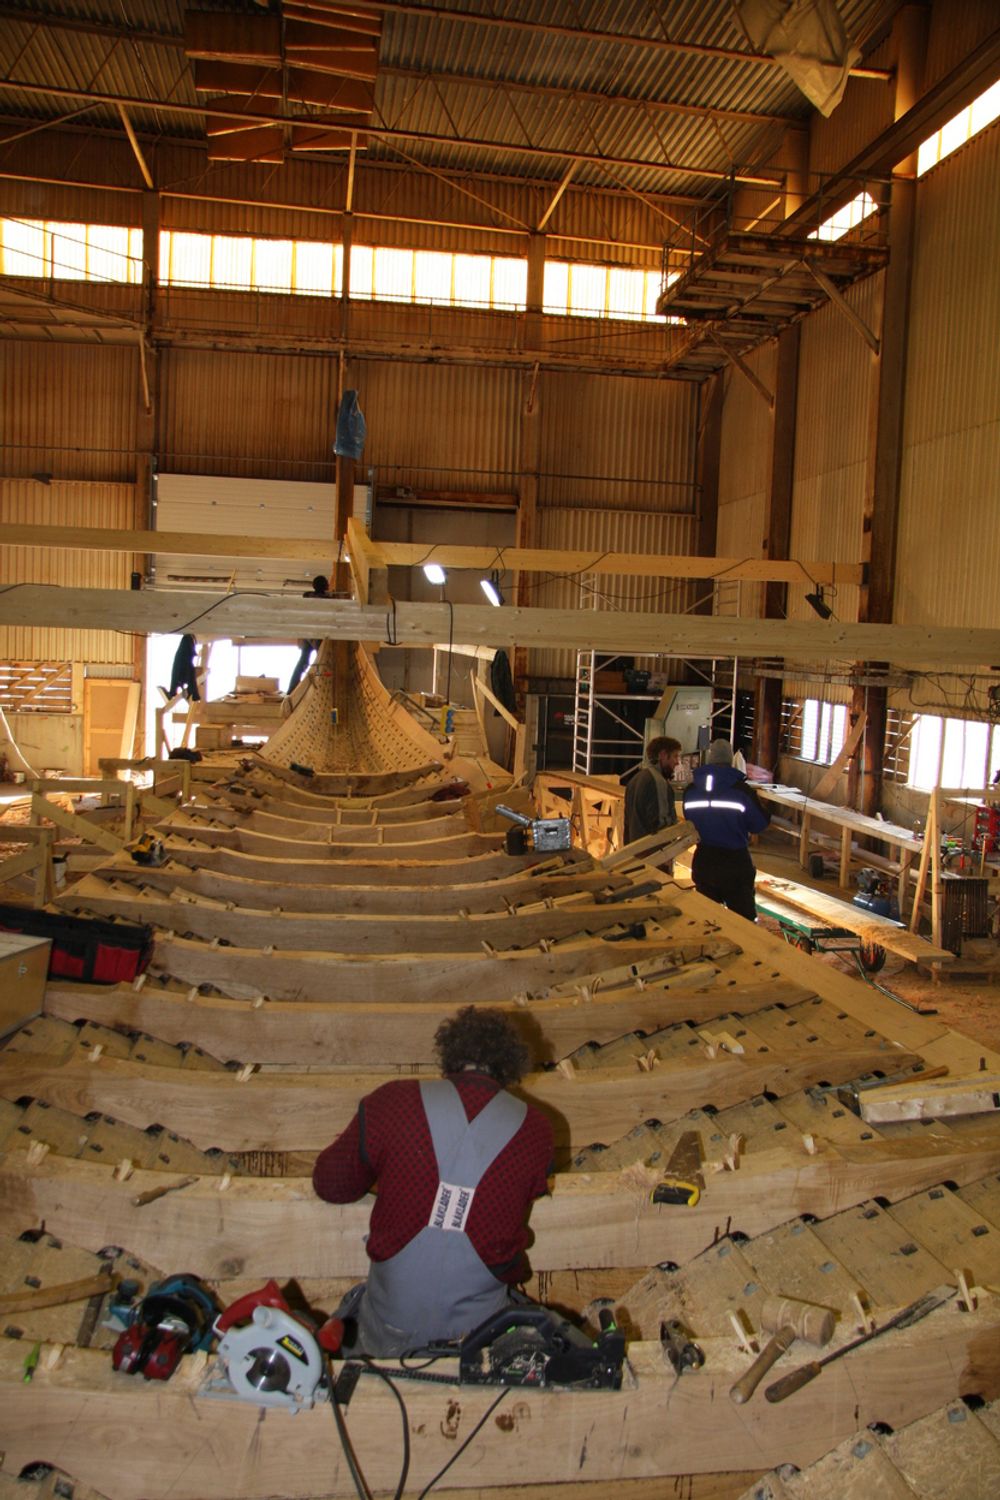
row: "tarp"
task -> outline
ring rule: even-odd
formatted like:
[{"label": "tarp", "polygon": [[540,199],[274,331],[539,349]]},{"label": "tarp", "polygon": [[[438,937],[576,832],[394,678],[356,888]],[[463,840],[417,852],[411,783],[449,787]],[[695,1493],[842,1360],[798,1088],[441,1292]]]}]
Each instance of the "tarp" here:
[{"label": "tarp", "polygon": [[834,0],[732,0],[735,14],[754,50],[774,57],[815,107],[825,116],[829,116],[842,99],[850,70],[861,58],[861,51],[851,44]]}]

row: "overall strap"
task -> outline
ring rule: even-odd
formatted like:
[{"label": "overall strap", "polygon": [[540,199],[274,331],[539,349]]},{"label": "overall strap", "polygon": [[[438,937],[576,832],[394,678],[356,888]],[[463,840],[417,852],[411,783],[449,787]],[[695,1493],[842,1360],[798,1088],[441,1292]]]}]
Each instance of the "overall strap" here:
[{"label": "overall strap", "polygon": [[455,1085],[446,1079],[420,1081],[420,1091],[441,1180],[475,1188],[488,1168],[517,1132],[526,1117],[528,1105],[501,1089],[471,1122],[467,1119],[461,1098]]}]

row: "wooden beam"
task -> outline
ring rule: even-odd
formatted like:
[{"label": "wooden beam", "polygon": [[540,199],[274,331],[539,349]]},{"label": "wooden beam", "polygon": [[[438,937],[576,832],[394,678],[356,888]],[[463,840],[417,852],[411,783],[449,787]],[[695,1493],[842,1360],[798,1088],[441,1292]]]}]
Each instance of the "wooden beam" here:
[{"label": "wooden beam", "polygon": [[[632,574],[645,577],[739,578],[747,580],[809,581],[825,584],[861,584],[862,564],[810,560],[805,562],[778,560],[583,552],[517,547],[504,549],[504,567],[512,570],[571,573],[584,570],[601,574]],[[0,544],[170,555],[248,558],[314,559],[329,552],[330,539],[277,538],[33,525],[24,523],[5,526]],[[353,515],[347,520],[347,541],[351,555],[363,553],[369,569],[437,562],[446,567],[485,571],[496,565],[496,547],[443,544],[434,545],[373,541]]]},{"label": "wooden beam", "polygon": [[[992,1397],[993,1359],[1000,1322],[995,1301],[987,1297],[973,1314],[949,1306],[867,1347],[864,1356],[838,1360],[793,1399],[794,1412],[759,1399],[729,1411],[728,1389],[748,1363],[733,1338],[704,1339],[705,1367],[678,1379],[665,1364],[659,1342],[630,1344],[629,1359],[635,1376],[621,1392],[515,1390],[488,1421],[496,1389],[406,1382],[414,1492],[441,1469],[480,1422],[476,1443],[446,1475],[467,1500],[493,1494],[492,1480],[525,1475],[548,1496],[572,1466],[583,1472],[571,1491],[582,1500],[630,1499],[629,1481],[658,1474],[656,1495],[680,1492],[694,1500],[720,1500],[725,1491],[703,1492],[697,1475],[743,1471],[752,1450],[757,1473],[787,1462],[803,1468],[866,1424],[881,1420],[897,1430],[966,1393]],[[0,1353],[0,1437],[11,1474],[37,1461],[42,1441],[47,1461],[81,1485],[107,1489],[109,1456],[113,1444],[116,1500],[224,1500],[233,1493],[235,1474],[245,1500],[265,1500],[279,1492],[293,1500],[324,1494],[342,1499],[356,1493],[339,1445],[330,1440],[327,1402],[290,1419],[249,1402],[199,1399],[209,1356],[187,1356],[170,1382],[148,1382],[110,1373],[108,1351],[43,1345],[33,1382],[24,1383],[24,1341],[4,1340]],[[394,1395],[379,1380],[361,1378],[346,1419],[372,1491],[390,1494],[399,1478],[399,1447],[386,1440],[399,1423]],[[527,1500],[534,1490],[494,1491]]]},{"label": "wooden beam", "polygon": [[[836,621],[794,622],[644,613],[455,605],[454,635],[469,643],[511,647],[518,644],[685,656],[782,656],[795,660],[816,661],[841,656],[854,660],[884,660],[908,667],[983,667],[1000,660],[1000,630],[914,625],[857,625]],[[261,636],[269,638],[310,637],[357,641],[385,639],[386,609],[345,602],[237,594],[218,596],[172,592],[55,588],[23,583],[0,594],[0,624],[177,633],[197,618],[200,637]],[[394,611],[393,632],[398,645],[431,646],[446,634],[446,612],[437,604],[398,603]]]},{"label": "wooden beam", "polygon": [[[649,1192],[612,1173],[556,1174],[552,1196],[539,1200],[531,1211],[532,1261],[536,1270],[686,1262],[710,1247],[727,1231],[755,1237],[802,1213],[821,1218],[868,1199],[877,1183],[879,1195],[893,1202],[948,1180],[962,1186],[1000,1168],[1000,1131],[944,1136],[922,1131],[920,1139],[832,1144],[816,1136],[810,1143],[746,1153],[738,1170],[707,1173],[703,1197],[693,1209],[652,1204]],[[60,1157],[51,1152],[29,1167],[27,1145],[9,1150],[0,1160],[0,1204],[7,1232],[15,1236],[43,1222],[49,1232],[85,1250],[118,1244],[152,1265],[196,1264],[207,1280],[229,1275],[320,1278],[364,1275],[368,1264],[364,1245],[372,1200],[340,1206],[317,1200],[307,1179],[202,1176],[182,1192],[137,1207],[135,1199],[164,1183],[164,1173],[140,1169],[117,1181],[115,1165]]]},{"label": "wooden beam", "polygon": [[904,1085],[892,1085],[865,1091],[859,1098],[862,1118],[867,1122],[886,1123],[904,1120],[926,1120],[995,1112],[1000,1109],[1000,1074],[982,1072],[959,1078],[933,1079],[923,1083],[919,1077]]},{"label": "wooden beam", "polygon": [[[347,1128],[362,1097],[397,1074],[257,1072],[244,1080],[237,1074],[154,1066],[112,1057],[73,1057],[64,1062],[43,1054],[0,1051],[0,1098],[31,1097],[81,1116],[97,1112],[144,1130],[151,1119],[203,1149],[317,1152]],[[869,1045],[832,1050],[821,1041],[768,1049],[764,1056],[740,1056],[721,1049],[711,1058],[701,1046],[685,1048],[687,1056],[664,1058],[651,1068],[639,1066],[644,1044],[636,1041],[634,1057],[616,1066],[574,1069],[570,1065],[526,1076],[515,1091],[548,1116],[562,1161],[598,1140],[609,1146],[652,1117],[666,1124],[708,1103],[721,1110],[767,1092],[779,1096],[823,1083],[841,1084],[879,1069],[900,1072],[920,1061],[876,1036]]]},{"label": "wooden beam", "polygon": [[[67,1021],[85,1020],[142,1031],[174,1044],[189,1039],[195,1026],[201,1047],[219,1059],[231,1060],[235,1049],[241,1062],[331,1066],[347,1056],[359,1067],[435,1066],[433,1037],[438,1025],[454,1014],[454,1004],[439,1002],[410,1005],[235,1000],[213,995],[191,997],[189,990],[154,985],[90,986],[50,980],[44,997],[44,1013]],[[554,1062],[592,1041],[609,1042],[633,1030],[652,1032],[683,1021],[704,1022],[727,1012],[744,1016],[771,1004],[794,1004],[812,993],[773,974],[759,980],[729,966],[723,971],[701,961],[644,986],[595,991],[586,1000],[578,993],[522,1005],[508,999],[497,1002],[513,1022],[536,1065]]]}]

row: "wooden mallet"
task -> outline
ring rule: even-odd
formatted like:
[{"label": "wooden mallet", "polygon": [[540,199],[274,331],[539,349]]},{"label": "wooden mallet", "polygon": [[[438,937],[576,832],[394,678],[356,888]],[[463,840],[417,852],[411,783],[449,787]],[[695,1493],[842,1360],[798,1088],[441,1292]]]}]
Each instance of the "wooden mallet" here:
[{"label": "wooden mallet", "polygon": [[796,1299],[769,1296],[764,1302],[761,1311],[761,1329],[774,1335],[744,1374],[730,1389],[731,1400],[738,1405],[747,1402],[764,1376],[798,1337],[818,1347],[826,1346],[832,1336],[836,1317],[831,1309]]}]

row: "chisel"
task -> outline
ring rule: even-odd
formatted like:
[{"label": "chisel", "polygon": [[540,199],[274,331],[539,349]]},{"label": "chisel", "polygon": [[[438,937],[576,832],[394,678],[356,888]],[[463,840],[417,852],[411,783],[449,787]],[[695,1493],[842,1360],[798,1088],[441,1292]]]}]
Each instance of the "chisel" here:
[{"label": "chisel", "polygon": [[846,1344],[820,1360],[807,1363],[767,1387],[764,1395],[770,1403],[777,1403],[802,1388],[816,1377],[826,1365],[893,1329],[909,1326],[919,1321],[954,1295],[955,1287],[941,1286],[919,1298],[894,1317],[874,1330]]}]

